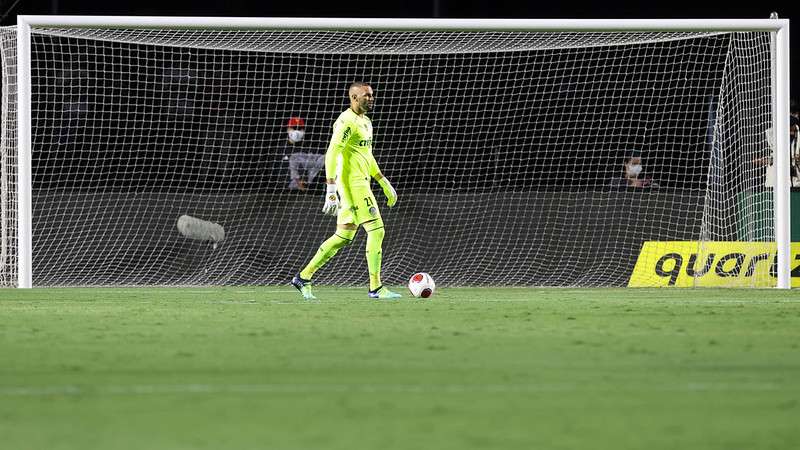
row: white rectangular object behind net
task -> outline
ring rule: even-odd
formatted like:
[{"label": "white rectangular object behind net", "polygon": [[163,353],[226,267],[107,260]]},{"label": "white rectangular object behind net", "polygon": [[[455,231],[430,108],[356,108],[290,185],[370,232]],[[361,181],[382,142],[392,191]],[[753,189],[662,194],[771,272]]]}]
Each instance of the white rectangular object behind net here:
[{"label": "white rectangular object behind net", "polygon": [[[386,228],[383,274],[387,284],[403,284],[412,272],[431,272],[439,285],[626,286],[645,242],[779,242],[787,231],[775,226],[775,206],[787,192],[768,186],[765,176],[771,154],[766,130],[786,128],[773,119],[786,106],[774,100],[774,32],[765,29],[779,21],[735,21],[727,32],[720,21],[674,22],[716,25],[705,30],[691,26],[643,30],[640,21],[617,21],[605,31],[602,21],[571,21],[560,31],[556,21],[459,21],[422,21],[429,29],[413,30],[409,21],[385,21],[384,27],[339,29],[323,20],[294,19],[296,29],[251,19],[218,21],[187,18],[151,26],[128,17],[77,26],[52,18],[53,24],[30,26],[29,159],[30,209],[17,207],[18,146],[17,125],[17,27],[0,29],[3,68],[2,153],[2,250],[0,285],[19,285],[20,230],[30,235],[28,276],[34,286],[251,285],[286,283],[333,230],[336,222],[321,213],[324,172],[303,191],[290,188],[286,127],[291,116],[305,121],[305,152],[324,154],[335,118],[349,106],[345,92],[352,81],[368,81],[376,92],[374,155],[401,195],[397,207],[389,211],[378,193]],[[318,274],[318,284],[365,284],[367,270],[363,252],[365,236],[361,235]],[[19,212],[30,217],[29,228],[18,226]]]}]

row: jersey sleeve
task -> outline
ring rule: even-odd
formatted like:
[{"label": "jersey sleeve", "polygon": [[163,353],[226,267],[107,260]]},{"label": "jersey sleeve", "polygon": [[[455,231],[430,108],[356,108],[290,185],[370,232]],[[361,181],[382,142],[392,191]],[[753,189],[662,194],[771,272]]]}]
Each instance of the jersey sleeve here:
[{"label": "jersey sleeve", "polygon": [[378,165],[377,162],[372,154],[370,154],[369,157],[369,166],[368,168],[370,177],[375,178],[378,173],[380,173],[380,170]]},{"label": "jersey sleeve", "polygon": [[352,125],[340,117],[334,124],[333,129],[333,134],[328,148],[325,155],[325,171],[327,180],[336,178],[338,161],[340,156],[348,141],[352,132]]},{"label": "jersey sleeve", "polygon": [[[369,153],[368,168],[368,172],[370,177],[374,178],[380,173],[380,169],[374,156],[371,149]],[[370,122],[370,128],[372,125],[371,120]]]}]

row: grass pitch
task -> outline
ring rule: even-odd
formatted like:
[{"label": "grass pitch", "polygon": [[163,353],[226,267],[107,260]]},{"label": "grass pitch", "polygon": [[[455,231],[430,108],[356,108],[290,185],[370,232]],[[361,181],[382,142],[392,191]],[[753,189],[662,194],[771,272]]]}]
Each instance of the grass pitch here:
[{"label": "grass pitch", "polygon": [[320,302],[303,302],[291,287],[208,289],[59,289],[5,290],[0,293],[0,447],[4,449],[347,449],[800,449],[800,294],[778,290],[510,289],[442,289],[430,300],[375,301],[367,299],[363,289],[316,289]]}]

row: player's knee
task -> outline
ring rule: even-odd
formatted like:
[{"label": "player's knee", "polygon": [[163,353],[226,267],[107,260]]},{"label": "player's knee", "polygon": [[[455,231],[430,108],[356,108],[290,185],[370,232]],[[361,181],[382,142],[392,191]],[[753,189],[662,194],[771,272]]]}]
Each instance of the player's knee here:
[{"label": "player's knee", "polygon": [[382,241],[385,235],[385,229],[381,227],[382,228],[372,230],[372,231],[367,232],[370,234],[368,236]]},{"label": "player's knee", "polygon": [[368,234],[368,240],[373,240],[382,241],[384,237],[385,231],[383,221],[379,219],[368,223],[364,225],[364,227]]},{"label": "player's knee", "polygon": [[357,229],[346,229],[338,227],[335,234],[340,240],[338,247],[343,247],[348,245],[352,243],[355,237]]}]

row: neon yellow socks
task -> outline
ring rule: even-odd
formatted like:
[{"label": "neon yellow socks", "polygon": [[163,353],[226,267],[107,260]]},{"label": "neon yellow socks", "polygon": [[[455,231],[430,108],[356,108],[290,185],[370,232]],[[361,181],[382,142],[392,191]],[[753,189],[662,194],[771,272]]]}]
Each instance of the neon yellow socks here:
[{"label": "neon yellow socks", "polygon": [[381,286],[381,281],[380,276],[382,257],[382,243],[385,231],[383,222],[380,219],[364,225],[367,232],[366,253],[370,282],[370,290],[374,290]]},{"label": "neon yellow socks", "polygon": [[351,230],[337,229],[335,234],[322,243],[315,255],[304,269],[300,272],[300,276],[306,280],[310,280],[316,272],[322,267],[342,248],[351,243],[356,234],[356,230]]}]

